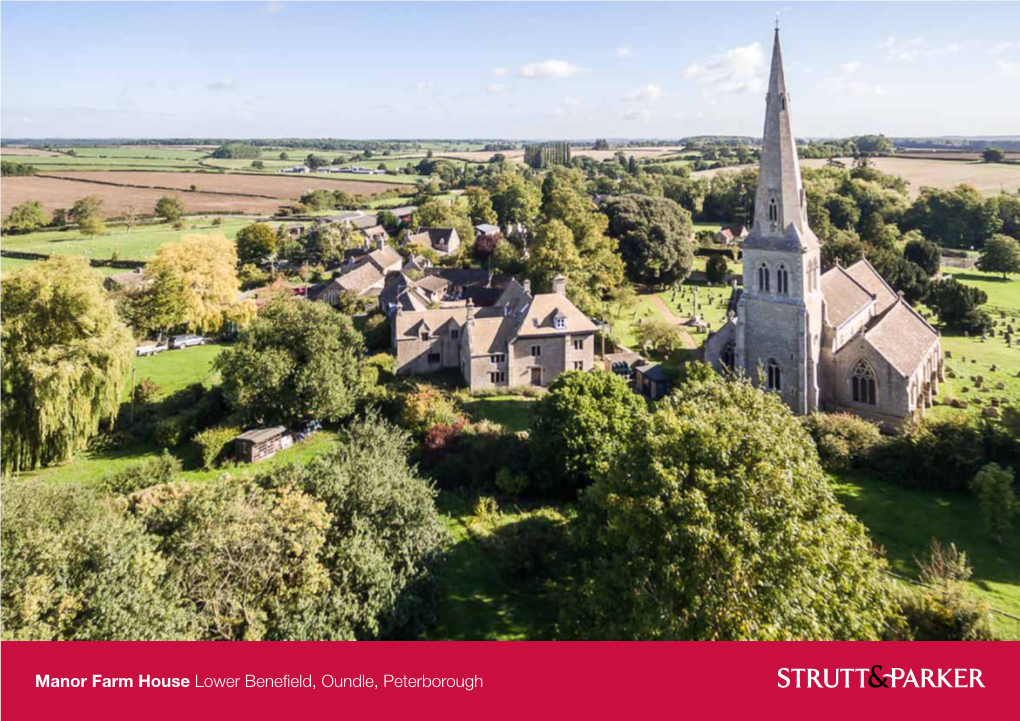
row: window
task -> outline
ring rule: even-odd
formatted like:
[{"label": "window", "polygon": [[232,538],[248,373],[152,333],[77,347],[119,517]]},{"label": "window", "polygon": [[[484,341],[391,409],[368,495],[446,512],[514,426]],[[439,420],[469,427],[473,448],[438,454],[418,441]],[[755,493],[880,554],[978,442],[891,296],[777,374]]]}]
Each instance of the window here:
[{"label": "window", "polygon": [[778,364],[774,359],[770,359],[766,365],[767,383],[767,388],[777,392],[781,391],[781,370]]},{"label": "window", "polygon": [[778,220],[778,207],[776,199],[774,197],[770,199],[768,213],[768,217],[770,221],[775,222]]},{"label": "window", "polygon": [[789,273],[784,264],[780,264],[777,270],[776,278],[777,292],[782,295],[789,295]]},{"label": "window", "polygon": [[584,362],[582,361],[574,361],[573,364],[573,370],[578,371],[583,371],[584,369]]},{"label": "window", "polygon": [[770,288],[770,274],[767,265],[763,262],[758,270],[758,288],[760,292],[769,292]]},{"label": "window", "polygon": [[735,342],[730,340],[724,347],[721,354],[721,361],[724,367],[731,371],[735,370]]},{"label": "window", "polygon": [[851,375],[852,398],[854,402],[872,405],[876,405],[877,399],[875,374],[871,366],[863,358],[854,365]]},{"label": "window", "polygon": [[786,98],[785,94],[781,96],[781,109],[785,111],[787,108]]},{"label": "window", "polygon": [[504,354],[491,354],[490,359],[491,363],[496,365],[504,363],[506,359]]},{"label": "window", "polygon": [[440,353],[429,353],[427,358],[427,362],[431,365],[438,364],[441,362],[441,357]]},{"label": "window", "polygon": [[422,331],[421,336],[421,340],[423,341],[427,341],[430,339],[430,335],[428,331],[426,330],[427,331]]},{"label": "window", "polygon": [[540,345],[534,345],[530,347],[531,356],[536,357],[540,357],[542,349]]},{"label": "window", "polygon": [[460,338],[459,337],[459,329],[452,329],[450,333],[450,337],[455,340]]},{"label": "window", "polygon": [[584,339],[574,339],[573,342],[573,347],[575,351],[582,351],[584,348]]},{"label": "window", "polygon": [[494,384],[506,382],[506,371],[498,371],[494,372],[489,372],[490,382]]},{"label": "window", "polygon": [[566,325],[566,318],[563,316],[556,316],[554,320],[555,327],[558,329],[565,329]]}]

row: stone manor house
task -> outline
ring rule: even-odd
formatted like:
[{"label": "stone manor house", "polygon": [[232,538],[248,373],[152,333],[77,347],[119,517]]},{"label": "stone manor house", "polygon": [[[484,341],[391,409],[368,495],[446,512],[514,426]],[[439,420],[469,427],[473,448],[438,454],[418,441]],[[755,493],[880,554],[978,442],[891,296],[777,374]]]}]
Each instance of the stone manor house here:
[{"label": "stone manor house", "polygon": [[880,423],[886,430],[895,431],[929,407],[944,375],[939,335],[864,259],[847,268],[837,266],[821,274],[820,243],[809,226],[795,138],[791,128],[791,101],[785,85],[778,28],[774,43],[753,226],[743,245],[743,289],[735,289],[728,321],[706,341],[706,360],[717,368],[741,372],[778,394],[799,415],[816,411],[849,412]]}]

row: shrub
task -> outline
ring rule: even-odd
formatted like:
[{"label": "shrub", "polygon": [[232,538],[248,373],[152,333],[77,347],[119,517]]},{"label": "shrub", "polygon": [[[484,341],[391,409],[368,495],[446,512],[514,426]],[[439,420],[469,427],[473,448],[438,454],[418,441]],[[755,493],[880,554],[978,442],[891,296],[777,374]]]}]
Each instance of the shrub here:
[{"label": "shrub", "polygon": [[509,467],[503,467],[498,472],[495,479],[496,486],[502,492],[511,495],[517,496],[522,494],[527,488],[529,484],[529,479],[526,473],[514,473]]},{"label": "shrub", "polygon": [[233,441],[243,430],[237,426],[215,426],[196,434],[193,440],[199,448],[204,469],[211,469],[218,462],[229,454],[233,446]]},{"label": "shrub", "polygon": [[163,387],[149,378],[142,378],[135,387],[134,392],[134,402],[142,404],[154,403]]},{"label": "shrub", "polygon": [[728,265],[724,256],[720,254],[713,254],[708,259],[706,263],[706,275],[709,282],[713,284],[720,284],[724,283],[729,271]]},{"label": "shrub", "polygon": [[159,456],[134,463],[121,470],[105,476],[100,482],[100,487],[110,493],[117,495],[127,495],[148,487],[173,481],[182,470],[182,462],[164,449],[163,453]]},{"label": "shrub", "polygon": [[466,422],[462,420],[458,420],[452,424],[438,423],[428,429],[422,442],[422,452],[425,468],[434,468],[444,461],[448,456],[459,451],[459,439]]},{"label": "shrub", "polygon": [[862,466],[869,460],[874,449],[883,441],[877,425],[852,415],[843,413],[835,414],[816,413],[802,418],[803,423],[817,445],[818,451],[823,467],[829,471],[846,470]]},{"label": "shrub", "polygon": [[962,490],[986,460],[985,433],[966,417],[953,417],[941,419],[926,419],[907,434],[890,439],[873,450],[873,465],[878,474],[890,482],[906,486],[953,490]]},{"label": "shrub", "polygon": [[181,414],[160,419],[156,424],[154,436],[154,440],[157,445],[165,449],[174,448],[182,444],[195,429],[191,423],[191,416],[187,414]]},{"label": "shrub", "polygon": [[377,353],[365,358],[363,365],[366,367],[374,367],[377,371],[377,381],[383,383],[389,382],[393,378],[396,365],[396,357],[388,353]]},{"label": "shrub", "polygon": [[1018,503],[1013,489],[1014,473],[1012,469],[1002,467],[995,463],[989,463],[981,469],[970,483],[970,487],[978,500],[982,521],[986,531],[1001,545],[1004,534],[1012,529],[1012,518],[1017,512]]},{"label": "shrub", "polygon": [[400,414],[400,425],[407,429],[419,437],[424,435],[428,429],[437,424],[447,424],[451,425],[458,420],[458,416],[451,402],[442,391],[433,386],[423,383],[416,383],[412,390],[404,395],[402,408]]},{"label": "shrub", "polygon": [[391,344],[390,331],[390,324],[386,315],[381,312],[376,311],[369,314],[366,318],[364,323],[363,332],[366,348],[370,351],[377,351],[389,348]]}]

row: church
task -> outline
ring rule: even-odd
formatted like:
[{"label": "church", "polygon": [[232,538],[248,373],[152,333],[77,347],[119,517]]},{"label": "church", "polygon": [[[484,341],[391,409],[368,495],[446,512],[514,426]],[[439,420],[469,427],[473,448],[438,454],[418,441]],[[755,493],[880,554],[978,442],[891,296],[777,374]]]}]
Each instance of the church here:
[{"label": "church", "polygon": [[939,333],[892,288],[865,259],[849,267],[836,267],[821,273],[820,243],[808,224],[806,199],[791,122],[792,104],[785,83],[778,27],[772,57],[753,224],[743,246],[743,288],[735,288],[727,322],[706,340],[706,360],[718,370],[738,372],[779,395],[795,413],[848,412],[879,423],[886,431],[897,432],[931,406],[944,372]]}]

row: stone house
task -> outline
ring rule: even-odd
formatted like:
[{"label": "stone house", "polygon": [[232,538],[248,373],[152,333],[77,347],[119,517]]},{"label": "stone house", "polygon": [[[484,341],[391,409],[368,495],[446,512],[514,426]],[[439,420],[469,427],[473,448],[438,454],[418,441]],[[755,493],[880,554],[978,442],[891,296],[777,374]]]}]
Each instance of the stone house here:
[{"label": "stone house", "polygon": [[441,256],[456,253],[460,246],[461,240],[456,230],[452,228],[419,228],[417,232],[409,236],[407,240],[409,244],[431,249]]}]

